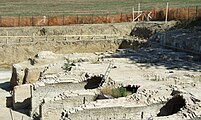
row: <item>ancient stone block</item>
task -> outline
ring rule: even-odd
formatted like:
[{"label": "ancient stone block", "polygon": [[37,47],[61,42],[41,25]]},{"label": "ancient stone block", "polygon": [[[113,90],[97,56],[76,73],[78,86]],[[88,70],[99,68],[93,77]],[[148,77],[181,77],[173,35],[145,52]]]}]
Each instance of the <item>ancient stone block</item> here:
[{"label": "ancient stone block", "polygon": [[32,85],[30,84],[25,84],[23,85],[15,86],[13,92],[13,108],[16,109],[26,109],[30,107],[31,103],[31,98],[32,94],[31,96],[32,90]]}]

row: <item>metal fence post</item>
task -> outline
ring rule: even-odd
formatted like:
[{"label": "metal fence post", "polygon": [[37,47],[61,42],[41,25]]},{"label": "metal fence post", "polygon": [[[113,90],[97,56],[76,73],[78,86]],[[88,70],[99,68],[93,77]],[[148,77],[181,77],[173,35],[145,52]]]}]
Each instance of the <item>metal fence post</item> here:
[{"label": "metal fence post", "polygon": [[65,15],[62,16],[63,20],[63,26],[64,24],[64,20],[65,22],[64,16]]},{"label": "metal fence post", "polygon": [[120,22],[122,22],[122,18],[123,20],[122,16],[123,18],[122,13],[122,11],[121,14]]},{"label": "metal fence post", "polygon": [[79,18],[77,13],[77,24],[79,24]]},{"label": "metal fence post", "polygon": [[169,4],[167,1],[166,9],[165,18],[165,22],[167,25],[168,17],[168,12],[169,6],[168,8]]},{"label": "metal fence post", "polygon": [[128,22],[128,15],[126,13],[126,22]]},{"label": "metal fence post", "polygon": [[0,25],[2,28],[2,16],[0,16]]},{"label": "metal fence post", "polygon": [[18,17],[18,26],[20,26],[20,14]]},{"label": "metal fence post", "polygon": [[109,14],[106,14],[106,24],[107,22],[108,17],[107,19],[108,15]]},{"label": "metal fence post", "polygon": [[34,26],[34,22],[33,15],[31,20],[32,22],[32,26]]},{"label": "metal fence post", "polygon": [[187,19],[189,22],[189,6],[188,9],[188,15]]}]

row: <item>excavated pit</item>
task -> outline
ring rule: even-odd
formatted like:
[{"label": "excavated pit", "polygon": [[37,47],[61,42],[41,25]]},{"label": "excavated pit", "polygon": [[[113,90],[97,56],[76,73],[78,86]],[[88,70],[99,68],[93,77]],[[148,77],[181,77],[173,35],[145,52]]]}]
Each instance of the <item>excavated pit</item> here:
[{"label": "excavated pit", "polygon": [[127,91],[134,93],[136,93],[138,89],[140,86],[141,85],[131,85],[133,86],[129,85],[124,87]]},{"label": "excavated pit", "polygon": [[[121,67],[121,71],[123,67],[125,70],[123,71],[126,71],[129,67],[129,71],[131,71],[137,69],[139,66],[140,68],[140,69],[135,71],[135,74],[132,76],[136,76],[136,78],[133,78],[133,82],[135,79],[136,81],[132,83],[139,84],[137,80],[138,74],[137,72],[143,69],[143,66],[140,66],[140,63],[144,63],[147,70],[150,67],[148,63],[155,63],[155,62],[159,63],[154,65],[166,65],[166,67],[172,67],[168,64],[164,64],[164,62],[157,61],[160,60],[158,59],[164,60],[166,56],[162,56],[163,54],[166,55],[166,53],[162,51],[164,49],[160,48],[161,49],[157,48],[158,49],[149,48],[147,49],[143,47],[147,47],[148,43],[143,41],[143,42],[135,40],[123,39],[122,41],[122,39],[117,42],[115,41],[116,42],[111,41],[106,43],[100,42],[100,46],[97,45],[92,49],[91,46],[95,44],[88,45],[89,49],[90,48],[94,51],[96,47],[98,47],[102,46],[101,52],[103,48],[105,51],[105,46],[115,46],[113,47],[108,48],[108,50],[113,50],[119,47],[119,49],[130,49],[125,51],[127,51],[128,52],[123,52],[120,54],[114,54],[122,58],[127,58],[131,61],[132,60],[136,65],[130,64],[126,66],[122,66],[122,64],[119,65],[119,63],[116,65],[115,63],[117,69]],[[167,116],[172,115],[176,113],[181,110],[181,108],[185,107],[186,105],[186,100],[180,95],[173,95],[175,96],[171,98],[173,99],[165,99],[166,96],[162,93],[160,93],[162,97],[163,94],[164,99],[160,101],[161,98],[160,96],[159,99],[152,94],[155,94],[155,92],[157,96],[158,91],[149,91],[150,95],[149,94],[145,94],[146,88],[143,92],[137,89],[141,86],[137,85],[128,85],[126,86],[122,86],[123,89],[125,89],[131,93],[136,93],[128,100],[133,100],[133,102],[136,102],[136,100],[138,105],[138,101],[150,104],[152,104],[152,102],[156,102],[161,105],[158,106],[157,104],[157,111],[154,110],[151,105],[143,108],[139,108],[138,114],[139,116],[139,113],[142,113],[142,119],[144,113],[147,113],[143,111],[148,108],[148,110],[153,111],[154,111],[152,114],[150,115],[157,115],[158,117],[163,116]],[[75,93],[75,96],[70,96],[75,100],[70,100],[74,102],[74,101],[80,104],[85,105],[85,103],[92,102],[94,102],[94,99],[93,100],[88,98],[89,97],[93,97],[96,95],[97,95],[96,99],[95,100],[102,99],[110,99],[115,97],[108,96],[103,94],[87,94],[86,93],[87,89],[95,89],[101,86],[103,86],[103,84],[105,81],[105,77],[100,75],[94,76],[85,76],[86,79],[81,79],[85,81],[86,82],[82,82],[76,85],[73,84],[75,83],[69,83],[68,85],[64,86],[64,88],[68,88],[68,86],[70,90],[72,90],[71,88],[77,89],[79,87],[72,87],[75,86],[79,86],[81,89],[82,92],[83,87],[86,91],[83,92],[85,93],[84,95],[77,93]],[[138,29],[135,31],[136,33],[137,34],[133,33],[132,34],[131,38],[135,38],[133,37],[132,36],[137,36],[140,38],[145,39],[150,37],[153,31],[149,31],[149,29],[141,28],[143,29]],[[142,77],[147,76],[147,80],[149,80],[150,83],[164,81],[168,78],[166,77],[156,75],[161,73],[153,74],[150,72],[149,74],[148,73],[149,71],[147,73],[148,75],[143,75],[139,76]],[[127,104],[124,106],[123,107],[123,102],[121,100],[119,105],[121,105],[122,104],[121,108],[118,108],[114,106],[111,106],[111,109],[117,109],[116,112],[118,111],[125,111],[125,114],[126,116],[127,114],[128,113],[132,113],[129,108],[127,113],[125,110],[126,109],[127,110],[126,106]],[[67,97],[64,95],[68,95],[63,93],[61,97],[56,96],[54,103],[60,104],[58,101],[62,101],[65,97],[65,99],[69,97],[69,96]],[[104,114],[105,110],[107,113],[107,109],[109,112],[110,110],[106,108],[104,108],[105,103],[103,103],[102,110],[103,112],[98,114],[106,115]],[[177,72],[175,71],[167,72],[169,71],[162,73],[169,76],[172,76],[170,75]],[[83,115],[87,114],[86,113],[82,115],[80,111],[79,110],[75,110],[75,112],[78,112],[74,115],[76,116],[80,114],[84,119]],[[101,109],[97,107],[98,108],[97,111],[89,109],[90,115],[92,111],[97,114],[100,110]],[[55,87],[54,90],[54,92],[47,94],[55,94],[55,90],[56,91],[59,93],[55,88],[61,88],[59,87]],[[164,103],[164,101],[166,101],[169,100],[164,106],[160,103]],[[24,79],[23,78],[23,84],[25,84],[28,82]],[[46,106],[48,109],[50,103],[52,104],[51,102],[49,103],[47,103]],[[134,106],[135,107],[133,104],[133,113],[136,113]],[[101,60],[107,59],[106,60],[110,58],[105,55],[106,57]],[[127,79],[131,80],[131,77],[127,76],[125,76],[125,78],[128,77]],[[139,36],[141,35],[140,33],[144,33],[141,31],[145,31],[143,36]],[[148,87],[143,84],[141,84],[143,88]],[[139,50],[141,51],[132,51],[138,49],[140,49],[138,48],[143,48]],[[156,61],[152,61],[153,58],[156,58]],[[76,47],[80,48],[79,45],[76,44]],[[80,97],[79,100],[80,101],[75,101],[79,99],[75,97]],[[175,51],[171,51],[167,53],[172,53]],[[150,84],[147,82],[149,81],[144,81],[146,82],[145,84]],[[137,116],[137,114],[135,115],[131,114],[131,116]],[[144,99],[138,99],[143,97],[144,94]],[[161,88],[157,88],[160,92]],[[116,99],[113,99],[116,104]],[[157,85],[157,83],[153,83],[155,84],[153,86]],[[26,73],[24,77],[25,79],[27,75],[26,76]],[[99,61],[95,64],[97,64],[101,61]],[[122,72],[118,72],[121,73],[118,75],[121,75]],[[158,114],[158,110],[160,109],[160,111]],[[121,116],[121,118],[125,117],[125,116]],[[156,98],[156,99],[152,99],[152,97],[155,98]],[[111,76],[114,78],[115,78],[115,76]],[[154,78],[152,78],[152,76],[156,77]],[[149,116],[145,114],[144,116]],[[175,55],[171,55],[169,56],[173,56]],[[31,63],[31,65],[35,65],[33,64]],[[166,90],[168,91],[168,87]],[[107,100],[105,101],[109,103]],[[63,101],[61,104],[63,105]],[[115,114],[112,116],[116,116]],[[62,90],[61,89],[62,92],[61,93],[64,91]],[[140,35],[138,35],[139,32]],[[96,53],[95,53],[96,55],[98,54]],[[165,60],[168,61],[168,60],[169,59]],[[73,78],[72,82],[74,80]],[[66,116],[67,118],[69,117],[67,116]],[[132,49],[134,50],[129,50]],[[158,50],[159,52],[156,51]],[[174,57],[173,60],[175,59]],[[124,98],[119,98],[122,99]],[[128,102],[130,101],[125,101]],[[130,108],[130,103],[129,106]],[[93,106],[94,107],[95,109],[95,106]],[[162,108],[160,107],[163,106]]]},{"label": "excavated pit", "polygon": [[86,80],[87,84],[83,87],[86,89],[94,89],[99,87],[102,86],[103,82],[104,83],[103,77],[98,76],[94,76]]},{"label": "excavated pit", "polygon": [[178,112],[182,108],[186,105],[185,98],[184,100],[183,96],[177,95],[175,96],[171,99],[161,108],[159,114],[158,112],[157,116],[165,116],[172,115]]}]

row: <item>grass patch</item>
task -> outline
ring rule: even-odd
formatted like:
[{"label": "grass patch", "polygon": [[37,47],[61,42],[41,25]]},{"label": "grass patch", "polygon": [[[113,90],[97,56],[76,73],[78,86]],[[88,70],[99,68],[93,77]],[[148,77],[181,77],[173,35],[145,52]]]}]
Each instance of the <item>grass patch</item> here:
[{"label": "grass patch", "polygon": [[198,81],[201,82],[201,75],[199,76],[198,77]]},{"label": "grass patch", "polygon": [[63,70],[67,71],[65,72],[71,71],[73,65],[74,67],[75,65],[73,61],[70,61],[70,59],[66,58],[65,58],[64,65],[62,68],[63,68]]},{"label": "grass patch", "polygon": [[106,95],[109,95],[115,98],[124,97],[125,97],[132,94],[132,92],[125,90],[127,89],[121,86],[121,87],[114,88],[116,87],[107,86],[102,89],[101,90],[102,93]]}]

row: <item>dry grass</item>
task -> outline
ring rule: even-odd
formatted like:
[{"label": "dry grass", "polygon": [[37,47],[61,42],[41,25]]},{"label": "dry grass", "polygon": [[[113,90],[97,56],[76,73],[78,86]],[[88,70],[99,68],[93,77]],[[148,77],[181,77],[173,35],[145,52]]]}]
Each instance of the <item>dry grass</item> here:
[{"label": "dry grass", "polygon": [[[44,15],[49,16],[70,15],[74,16],[77,14],[84,15],[95,14],[99,15],[100,14],[110,14],[114,14],[122,12],[126,12],[127,13],[132,11],[133,5],[137,10],[137,5],[140,1],[141,5],[141,9],[145,10],[150,9],[157,8],[165,8],[166,4],[167,3],[161,0],[58,0],[60,1],[52,0],[22,0],[18,1],[14,0],[0,0],[0,15],[3,16],[42,16]],[[192,6],[201,5],[201,1],[199,0],[187,0],[189,1],[183,0],[176,0],[178,1],[173,0],[169,0],[170,6],[171,7],[181,7]]]},{"label": "dry grass", "polygon": [[116,88],[111,86],[107,86],[103,88],[102,87],[101,91],[103,94],[113,96],[111,97],[117,98],[121,97],[125,97],[131,94],[133,94],[125,89],[127,88],[122,87],[118,87]]},{"label": "dry grass", "polygon": [[[58,26],[74,24],[94,24],[111,23],[128,22],[132,22],[132,9],[134,6],[137,11],[137,6],[140,1],[141,4],[141,10],[148,14],[151,10],[152,20],[155,21],[163,21],[165,18],[165,10],[166,2],[159,0],[60,0],[55,2],[55,0],[22,0],[18,1],[12,0],[0,0],[0,26],[3,27],[31,26]],[[190,0],[186,1],[182,0],[169,0],[169,4],[170,8],[169,11],[168,20],[188,20],[201,17],[201,0]],[[141,20],[146,20],[144,15],[139,18]],[[195,6],[199,6],[196,10]],[[183,9],[177,9],[181,7]]]},{"label": "dry grass", "polygon": [[105,86],[105,87],[101,89],[101,92],[104,94],[108,95],[112,95],[112,89],[114,89],[110,86]]}]

